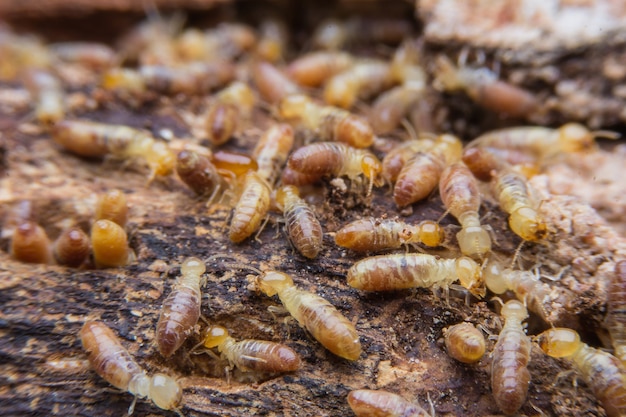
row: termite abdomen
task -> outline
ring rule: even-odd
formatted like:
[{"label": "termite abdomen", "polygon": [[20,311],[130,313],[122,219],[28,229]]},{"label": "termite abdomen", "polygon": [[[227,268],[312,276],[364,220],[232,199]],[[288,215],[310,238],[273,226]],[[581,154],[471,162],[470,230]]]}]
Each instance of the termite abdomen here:
[{"label": "termite abdomen", "polygon": [[79,228],[75,226],[67,229],[62,232],[54,243],[53,248],[54,257],[60,265],[63,265],[71,267],[78,267],[85,263],[89,257],[90,251],[90,240],[86,233]]}]

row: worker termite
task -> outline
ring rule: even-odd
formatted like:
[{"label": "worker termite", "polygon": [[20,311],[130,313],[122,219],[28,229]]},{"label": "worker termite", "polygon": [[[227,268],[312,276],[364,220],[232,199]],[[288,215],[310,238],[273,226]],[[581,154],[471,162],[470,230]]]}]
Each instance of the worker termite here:
[{"label": "worker termite", "polygon": [[348,402],[353,412],[359,417],[430,417],[435,416],[423,408],[406,400],[397,394],[382,390],[375,390],[362,389],[351,391],[348,395]]},{"label": "worker termite", "polygon": [[110,220],[98,220],[93,225],[91,231],[91,244],[96,266],[101,268],[125,266],[134,258],[132,251],[128,246],[127,235],[122,227]]},{"label": "worker termite", "polygon": [[445,291],[458,279],[462,286],[481,299],[485,294],[480,267],[475,261],[467,257],[462,257],[455,259],[440,259],[434,255],[409,253],[410,254],[394,254],[374,256],[358,261],[347,271],[347,282],[351,287],[367,291],[390,291],[421,287],[436,290],[441,288]]},{"label": "worker termite", "polygon": [[496,196],[503,211],[509,214],[509,218],[508,222],[512,231],[526,241],[530,241],[534,242],[544,238],[547,233],[547,226],[541,215],[538,212],[532,200],[530,186],[524,176],[510,169],[505,169],[496,173],[492,180],[492,187],[494,195]]},{"label": "worker termite", "polygon": [[487,182],[490,181],[497,172],[501,171],[507,167],[507,163],[488,149],[481,147],[475,147],[471,148],[467,148],[463,151],[462,160],[475,177],[481,181]]},{"label": "worker termite", "polygon": [[308,174],[301,173],[294,170],[287,165],[283,170],[281,176],[281,184],[286,185],[303,186],[312,185],[318,183],[322,180],[323,176],[322,175]]},{"label": "worker termite", "polygon": [[416,225],[411,225],[396,219],[386,219],[364,218],[345,225],[335,233],[335,244],[359,252],[375,252],[398,248],[404,245],[419,243],[433,247],[440,246],[444,237],[443,231],[437,223],[432,221],[424,221]]},{"label": "worker termite", "polygon": [[324,99],[328,104],[346,109],[352,108],[358,99],[366,99],[380,92],[392,85],[394,81],[390,67],[388,63],[380,61],[371,60],[358,62],[351,67],[335,75],[328,80],[324,89]]},{"label": "worker termite", "polygon": [[537,126],[527,127],[518,127],[496,130],[486,133],[473,140],[468,144],[468,148],[479,147],[513,151],[528,155],[541,163],[548,159],[563,153],[572,153],[592,150],[596,145],[595,138],[617,139],[620,135],[614,132],[606,131],[590,131],[584,126],[577,123],[568,123],[557,129]]},{"label": "worker termite", "polygon": [[288,161],[288,167],[300,173],[322,177],[328,175],[338,177],[344,175],[351,179],[355,179],[362,175],[369,180],[368,196],[374,185],[379,186],[383,185],[381,176],[382,164],[375,155],[366,150],[353,148],[345,144],[333,142],[320,142],[301,147],[291,154]]},{"label": "worker termite", "polygon": [[300,123],[306,128],[316,133],[322,141],[339,141],[357,148],[365,148],[371,146],[374,141],[374,133],[366,119],[339,108],[317,104],[307,96],[298,94],[285,97],[279,104],[279,115],[283,119]]},{"label": "worker termite", "polygon": [[289,347],[283,344],[269,341],[248,339],[247,340],[237,341],[231,336],[226,328],[218,325],[210,325],[208,329],[203,343],[206,348],[217,348],[220,353],[227,359],[230,365],[235,367],[244,372],[255,372],[278,373],[297,371],[300,367],[300,358],[298,354]]},{"label": "worker termite", "polygon": [[568,359],[572,361],[575,367],[581,374],[594,393],[609,417],[617,417],[626,415],[626,370],[620,360],[612,355],[602,350],[593,348],[581,341],[577,331],[565,328],[551,328],[538,335],[536,338],[542,350],[551,357]]},{"label": "worker termite", "polygon": [[433,146],[423,151],[419,151],[410,159],[406,162],[398,175],[397,181],[394,186],[393,197],[395,202],[398,207],[404,207],[421,200],[427,197],[438,185],[441,174],[447,165],[449,165],[460,160],[463,146],[460,139],[452,135],[445,134],[437,137]]},{"label": "worker termite", "polygon": [[159,351],[165,358],[170,357],[184,342],[194,330],[200,316],[201,300],[201,288],[206,280],[203,276],[206,269],[204,264],[199,259],[191,257],[185,260],[181,266],[181,275],[163,303],[156,330],[156,340]]},{"label": "worker termite", "polygon": [[49,45],[48,47],[56,58],[66,62],[75,63],[88,67],[94,70],[100,70],[108,68],[114,65],[117,60],[117,57],[113,49],[104,44],[93,42],[62,42]]},{"label": "worker termite", "polygon": [[63,231],[55,241],[53,247],[53,253],[58,264],[73,267],[78,267],[82,265],[88,260],[90,252],[90,239],[84,231],[77,227],[73,226]]},{"label": "worker termite", "polygon": [[463,363],[476,363],[484,356],[486,349],[485,339],[482,333],[470,323],[464,322],[449,327],[443,330],[444,340],[447,351],[450,356],[456,360]]},{"label": "worker termite", "polygon": [[64,93],[60,82],[57,77],[50,72],[42,69],[31,69],[24,72],[24,83],[30,93],[35,104],[35,116],[38,121],[47,125],[52,125],[65,117],[65,111]]},{"label": "worker termite", "polygon": [[626,367],[626,271],[626,259],[615,263],[615,271],[607,292],[607,302],[606,325],[614,348],[615,354],[622,362]]},{"label": "worker termite", "polygon": [[509,300],[502,308],[501,314],[506,321],[500,333],[492,355],[491,380],[492,393],[500,410],[508,415],[515,414],[524,403],[526,399],[530,378],[530,374],[527,367],[530,360],[531,340],[525,333],[522,322],[528,318],[528,313],[523,304],[516,300]]},{"label": "worker termite", "polygon": [[491,251],[491,240],[485,226],[481,226],[478,212],[481,202],[480,192],[475,178],[467,167],[461,163],[456,163],[444,169],[439,182],[439,189],[441,198],[446,208],[461,224],[462,230],[456,235],[462,253],[473,258],[482,258]]},{"label": "worker termite", "polygon": [[206,124],[208,139],[215,145],[220,145],[226,143],[232,136],[241,120],[249,117],[255,102],[255,95],[247,84],[240,82],[235,82],[230,85],[216,94],[214,100],[209,107],[206,116]]},{"label": "worker termite", "polygon": [[234,23],[223,23],[212,29],[204,31],[191,28],[182,32],[175,42],[176,49],[178,53],[184,60],[191,61],[203,61],[219,59],[232,60],[251,48],[255,45],[257,36],[252,28],[246,25]]},{"label": "worker termite", "polygon": [[[91,365],[98,374],[109,383],[119,389],[126,391],[139,398],[148,398],[158,407],[165,410],[177,410],[182,400],[182,388],[176,380],[166,374],[158,373],[149,377],[131,356],[111,329],[103,323],[98,321],[86,321],[79,333],[84,350],[89,354],[88,358]],[[135,402],[134,400],[129,409],[129,415],[133,412]]]},{"label": "worker termite", "polygon": [[257,282],[259,289],[269,297],[277,294],[284,306],[300,325],[309,331],[313,337],[317,340],[327,349],[336,355],[349,360],[357,360],[361,353],[361,348],[359,337],[353,324],[346,318],[332,305],[322,297],[296,287],[291,277],[287,274],[275,271],[263,273]]},{"label": "worker termite", "polygon": [[424,136],[417,139],[412,139],[404,142],[395,147],[388,152],[383,159],[382,164],[382,174],[385,180],[391,184],[395,183],[402,169],[408,160],[417,153],[431,148],[435,143],[434,137]]},{"label": "worker termite", "polygon": [[224,61],[215,61],[211,62],[193,62],[184,66],[172,67],[156,65],[141,66],[137,72],[126,69],[112,69],[103,74],[102,87],[108,90],[125,90],[138,93],[149,91],[165,94],[182,94],[193,95],[206,93],[233,80],[234,74],[234,68],[232,63]]},{"label": "worker termite", "polygon": [[259,27],[259,39],[255,48],[255,55],[261,60],[269,62],[277,62],[284,58],[287,46],[288,32],[284,24],[280,20],[274,19],[267,19],[262,21]]},{"label": "worker termite", "polygon": [[290,240],[299,252],[306,257],[312,259],[316,257],[322,247],[323,237],[323,232],[320,224],[313,211],[302,198],[300,198],[298,188],[292,185],[287,185],[280,188],[276,194],[276,203],[283,212],[285,218],[287,233]]},{"label": "worker termite", "polygon": [[192,150],[182,150],[177,156],[176,171],[181,180],[199,196],[210,196],[209,201],[212,201],[213,197],[224,187],[225,182],[209,159],[202,155]]},{"label": "worker termite", "polygon": [[320,51],[303,55],[291,62],[286,70],[288,75],[299,84],[308,87],[318,87],[331,77],[338,73],[347,69],[354,63],[354,58],[348,53],[336,51]]},{"label": "worker termite", "polygon": [[253,171],[247,173],[239,187],[240,191],[238,201],[235,207],[230,224],[229,237],[232,242],[237,243],[242,241],[258,230],[270,207],[270,196],[271,192],[269,184],[255,172]]},{"label": "worker termite", "polygon": [[551,323],[558,319],[559,315],[568,310],[575,300],[575,295],[563,287],[553,286],[549,285],[539,280],[537,276],[530,271],[518,270],[504,268],[496,262],[491,262],[483,269],[483,275],[487,288],[496,294],[502,294],[509,290],[513,292],[517,298],[525,304],[529,310],[537,314],[546,322]]},{"label": "worker termite", "polygon": [[301,93],[300,87],[291,80],[291,79],[275,66],[267,62],[259,62],[252,66],[251,76],[261,96],[269,103],[277,103],[288,95]]},{"label": "worker termite", "polygon": [[95,220],[99,220],[104,219],[113,221],[122,227],[125,227],[128,219],[128,203],[125,194],[119,190],[113,189],[115,190],[110,190],[100,196],[96,204],[95,215]]},{"label": "worker termite", "polygon": [[437,69],[436,83],[443,89],[447,91],[463,90],[475,102],[487,109],[513,117],[525,117],[537,108],[539,102],[530,92],[522,88],[498,79],[498,75],[487,68],[473,68],[465,67],[463,61],[458,69],[446,56],[439,56],[435,62]]},{"label": "worker termite", "polygon": [[83,120],[62,120],[54,125],[52,132],[55,141],[64,148],[80,156],[89,157],[103,157],[109,155],[122,158],[143,158],[151,169],[153,175],[165,176],[170,174],[173,170],[175,162],[175,158],[165,143],[157,141],[148,133],[128,126],[106,124]]},{"label": "worker termite", "polygon": [[220,171],[225,171],[233,173],[237,177],[244,175],[249,171],[255,171],[259,168],[256,160],[248,155],[219,150],[214,152],[211,160],[215,167]]},{"label": "worker termite", "polygon": [[274,124],[260,138],[253,152],[252,156],[256,161],[258,166],[257,171],[258,176],[266,181],[270,186],[274,185],[276,181],[280,176],[280,172],[293,146],[294,140],[294,135],[293,128],[286,124]]},{"label": "worker termite", "polygon": [[44,229],[33,221],[24,221],[19,223],[13,233],[10,249],[10,254],[13,259],[23,262],[30,263],[36,263],[49,264],[53,263],[52,247],[49,239]]}]

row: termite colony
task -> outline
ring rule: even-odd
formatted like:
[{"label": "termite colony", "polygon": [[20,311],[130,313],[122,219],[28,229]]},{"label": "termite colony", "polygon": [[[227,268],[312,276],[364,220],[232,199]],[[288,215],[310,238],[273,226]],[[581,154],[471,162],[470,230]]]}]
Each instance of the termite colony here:
[{"label": "termite colony", "polygon": [[[367,318],[351,314],[348,303],[339,306],[331,275],[343,276],[342,290],[367,311],[367,303],[379,305],[410,290],[425,298],[422,287],[434,293],[433,310],[455,309],[456,318],[437,318],[436,340],[462,370],[490,380],[493,399],[490,411],[511,415],[536,408],[528,399],[533,380],[531,350],[570,359],[609,416],[626,415],[626,372],[625,261],[617,258],[610,295],[601,308],[606,308],[606,329],[617,357],[584,344],[573,330],[548,327],[569,325],[581,330],[575,316],[579,288],[541,279],[532,269],[532,257],[555,242],[555,229],[531,180],[551,161],[565,154],[594,150],[596,137],[616,138],[612,132],[593,132],[573,122],[559,128],[513,127],[484,133],[464,146],[460,138],[423,121],[435,118],[420,104],[431,95],[461,90],[486,110],[520,120],[538,104],[533,94],[498,78],[497,73],[440,55],[429,67],[423,60],[423,44],[402,20],[379,26],[365,19],[322,22],[308,45],[316,50],[294,56],[283,23],[269,18],[256,28],[238,23],[224,23],[210,29],[182,28],[176,18],[147,20],[122,39],[119,52],[100,44],[45,44],[0,27],[0,48],[9,57],[0,63],[0,77],[22,85],[32,97],[32,124],[43,137],[54,142],[54,152],[74,164],[99,167],[93,160],[103,160],[109,177],[132,170],[143,186],[160,190],[199,218],[189,238],[169,237],[175,256],[162,260],[177,277],[160,296],[161,309],[146,310],[141,315],[153,319],[153,340],[140,346],[149,350],[161,372],[148,373],[134,360],[101,310],[87,319],[78,336],[94,370],[110,384],[165,409],[187,415],[184,391],[203,369],[215,380],[226,374],[227,384],[267,381],[286,373],[305,373],[320,357],[352,372],[365,372],[359,363],[374,353],[408,363],[416,359],[374,349]],[[52,241],[23,203],[17,205],[3,229],[11,238],[7,251],[15,261],[57,265],[78,270],[133,267],[157,256],[130,248],[128,233],[142,234],[141,229],[124,230],[130,215],[124,192],[111,190],[98,198],[89,231],[72,224]],[[356,416],[387,415],[416,416],[455,411],[434,393],[430,411],[390,391],[399,387],[370,380],[360,387],[347,382],[341,390]],[[139,113],[176,104],[176,116],[191,134],[185,135],[89,117],[93,110],[110,111],[113,102]],[[239,310],[274,327],[259,337],[240,331],[237,320],[227,319],[229,305],[211,300],[227,286],[247,303]],[[278,301],[307,333],[288,324],[285,338],[269,312],[262,318],[252,316],[248,302],[263,308]],[[81,92],[85,99],[79,106],[66,72],[56,70],[58,62],[69,63],[93,76]],[[361,40],[395,46],[395,52],[382,51],[380,57],[362,56],[345,51]],[[254,259],[274,233],[286,233],[275,245],[288,260]],[[204,221],[210,214],[213,228],[225,237],[191,247],[207,236]],[[534,320],[538,344],[525,331],[526,320]],[[323,277],[313,284],[307,271],[318,271]],[[312,336],[297,341],[291,333]],[[520,243],[505,248],[503,239]],[[263,230],[267,222],[281,230]],[[392,296],[370,294],[393,291]]]}]

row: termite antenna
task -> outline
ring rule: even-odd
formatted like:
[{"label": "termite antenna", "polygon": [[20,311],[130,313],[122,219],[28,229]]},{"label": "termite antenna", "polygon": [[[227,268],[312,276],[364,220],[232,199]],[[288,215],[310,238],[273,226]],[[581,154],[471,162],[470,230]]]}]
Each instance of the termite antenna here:
[{"label": "termite antenna", "polygon": [[517,261],[520,254],[522,248],[525,242],[525,240],[522,240],[516,249],[510,265],[510,268],[513,269],[516,262]]},{"label": "termite antenna", "polygon": [[440,216],[436,222],[438,224],[450,213],[450,209],[446,209],[442,215]]},{"label": "termite antenna", "polygon": [[[228,267],[241,269],[242,270],[248,270],[253,272],[258,275],[262,275],[264,273],[259,269],[254,267],[243,262],[220,262],[220,264]],[[219,255],[213,255],[205,260],[205,263],[221,260],[230,259],[234,259],[225,256]]]},{"label": "termite antenna", "polygon": [[419,138],[417,132],[412,124],[405,118],[403,118],[400,123],[404,128],[407,132],[409,136],[409,139],[414,140],[420,139]]},{"label": "termite antenna", "polygon": [[599,138],[612,140],[616,140],[620,138],[621,134],[617,132],[605,130],[597,130],[599,131],[594,131],[590,132],[591,134],[594,139]]}]

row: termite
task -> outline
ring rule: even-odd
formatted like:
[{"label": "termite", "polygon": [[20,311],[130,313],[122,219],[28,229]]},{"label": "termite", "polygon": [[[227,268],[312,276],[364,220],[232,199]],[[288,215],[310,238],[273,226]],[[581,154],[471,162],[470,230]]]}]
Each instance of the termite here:
[{"label": "termite", "polygon": [[212,197],[224,187],[225,182],[209,159],[201,154],[191,150],[183,150],[177,154],[176,171],[181,180],[199,196],[210,196],[209,201],[212,201]]},{"label": "termite", "polygon": [[100,70],[108,68],[114,65],[117,60],[116,52],[105,44],[93,42],[62,42],[53,44],[48,46],[54,56],[63,61],[83,65],[94,70]]},{"label": "termite", "polygon": [[275,66],[267,62],[259,62],[252,66],[251,76],[261,96],[269,103],[277,103],[288,95],[301,93],[300,87],[295,83],[285,74]]},{"label": "termite", "polygon": [[541,348],[547,355],[557,358],[564,358],[572,361],[575,367],[581,374],[594,393],[609,417],[617,417],[626,415],[626,369],[620,360],[614,356],[602,350],[591,347],[580,340],[580,336],[576,331],[565,328],[550,328],[536,337]]},{"label": "termite", "polygon": [[352,108],[358,99],[366,99],[382,91],[391,86],[394,81],[389,63],[374,60],[357,62],[351,67],[335,75],[328,80],[324,89],[324,99],[328,104],[346,109]]},{"label": "termite", "polygon": [[237,243],[242,241],[258,230],[270,207],[271,192],[270,187],[267,182],[254,171],[250,171],[245,176],[242,183],[239,187],[240,189],[239,198],[234,210],[230,224],[229,237],[232,242]]},{"label": "termite", "polygon": [[323,233],[322,228],[314,212],[300,196],[298,188],[292,185],[287,185],[280,188],[276,194],[276,203],[283,212],[285,218],[287,233],[290,240],[299,252],[306,257],[312,259],[317,256],[322,247],[323,237]]},{"label": "termite", "polygon": [[286,124],[274,124],[261,136],[253,152],[252,156],[256,161],[258,166],[257,171],[258,176],[266,181],[270,186],[274,185],[280,174],[281,170],[285,163],[294,143],[294,132],[292,127]]},{"label": "termite", "polygon": [[523,321],[528,318],[528,312],[522,303],[516,300],[509,300],[502,308],[501,314],[505,320],[504,324],[492,353],[491,382],[492,393],[500,410],[508,415],[515,414],[524,403],[526,399],[530,378],[530,374],[527,367],[530,360],[531,341],[524,331]]},{"label": "termite", "polygon": [[399,248],[404,245],[419,243],[432,247],[440,246],[443,241],[444,235],[443,231],[437,223],[432,221],[424,221],[416,225],[409,224],[396,219],[376,219],[371,217],[354,221],[342,227],[335,235],[335,244],[359,252],[375,252]]},{"label": "termite", "polygon": [[481,225],[478,211],[481,203],[481,197],[477,181],[468,168],[462,163],[456,163],[444,169],[439,182],[439,189],[441,198],[446,208],[461,224],[462,230],[456,235],[462,253],[468,256],[481,259],[491,251],[491,239],[485,227]]},{"label": "termite", "polygon": [[97,220],[93,225],[91,229],[91,244],[95,262],[97,267],[103,268],[125,266],[133,259],[133,254],[128,245],[127,235],[122,227],[110,220]]},{"label": "termite", "polygon": [[404,207],[421,200],[427,197],[438,185],[441,174],[446,166],[458,161],[461,157],[463,145],[459,139],[452,135],[447,134],[438,136],[433,146],[423,151],[419,151],[410,159],[405,163],[399,174],[394,186],[393,197],[395,202],[398,207]]},{"label": "termite", "polygon": [[481,147],[465,148],[462,156],[462,160],[475,177],[481,181],[488,182],[494,177],[496,173],[508,167],[506,161],[499,157],[489,149]]},{"label": "termite", "polygon": [[280,373],[297,371],[300,367],[300,357],[294,350],[283,344],[269,341],[248,339],[247,340],[237,341],[231,336],[226,328],[218,325],[210,325],[206,332],[206,336],[203,343],[206,348],[217,348],[220,353],[227,359],[230,365],[235,367],[244,372],[257,372]]},{"label": "termite", "polygon": [[91,248],[90,245],[90,239],[84,231],[78,227],[74,226],[63,231],[55,241],[53,247],[53,253],[58,264],[76,268],[82,265],[88,260]]},{"label": "termite", "polygon": [[606,131],[591,131],[581,124],[575,123],[568,123],[557,129],[537,126],[523,127],[516,127],[491,131],[484,134],[473,140],[468,144],[468,148],[477,147],[514,151],[529,155],[539,163],[563,153],[572,153],[592,150],[596,148],[595,138],[617,139],[620,135],[614,132]]},{"label": "termite", "polygon": [[522,88],[498,79],[498,75],[487,68],[471,68],[463,66],[457,68],[446,56],[439,56],[435,62],[437,68],[436,73],[436,80],[443,89],[447,91],[463,90],[472,100],[484,108],[516,118],[525,117],[538,107],[538,102],[534,95]]},{"label": "termite", "polygon": [[156,342],[161,355],[167,358],[177,351],[194,330],[200,316],[201,302],[201,288],[207,279],[203,277],[206,269],[203,262],[194,257],[185,259],[181,266],[181,275],[177,280],[170,293],[164,301],[156,328]]},{"label": "termite", "polygon": [[[139,398],[148,398],[158,407],[165,410],[177,410],[181,404],[183,391],[178,382],[170,376],[160,373],[149,376],[132,357],[109,327],[100,321],[86,321],[80,332],[81,341],[84,349],[89,355],[88,359],[95,372],[112,385],[121,390],[126,391]],[[129,415],[134,410],[135,400],[129,408]]]},{"label": "termite", "polygon": [[301,173],[294,170],[287,165],[283,170],[281,174],[281,184],[286,185],[302,186],[313,185],[320,182],[324,175],[309,174]]},{"label": "termite", "polygon": [[399,174],[407,161],[417,153],[431,148],[435,143],[435,138],[430,136],[424,136],[417,139],[408,140],[391,149],[384,157],[382,163],[382,174],[385,180],[392,184],[396,182]]},{"label": "termite", "polygon": [[322,177],[327,175],[338,177],[344,175],[353,180],[362,175],[369,180],[368,196],[370,194],[373,186],[379,186],[383,185],[381,176],[382,165],[376,156],[367,150],[357,149],[341,143],[333,142],[320,142],[301,147],[291,154],[288,161],[288,167],[300,173]]},{"label": "termite", "polygon": [[523,175],[510,169],[505,169],[496,173],[491,182],[493,193],[496,196],[503,211],[509,214],[509,218],[508,222],[512,231],[526,241],[530,241],[535,242],[544,238],[547,233],[547,225],[537,210],[535,205],[531,197],[531,190],[527,180]]},{"label": "termite", "polygon": [[408,401],[399,395],[383,390],[375,390],[362,389],[351,391],[348,395],[348,402],[353,412],[359,417],[431,417],[434,416],[421,407]]},{"label": "termite", "polygon": [[411,24],[407,19],[381,18],[371,19],[359,17],[355,17],[342,21],[331,19],[325,20],[318,25],[312,37],[312,43],[314,47],[324,49],[333,50],[337,50],[357,42],[361,43],[372,44],[382,43],[391,44],[397,44],[410,35],[414,31]]},{"label": "termite", "polygon": [[257,36],[252,28],[246,25],[233,23],[223,23],[212,29],[204,31],[193,29],[187,29],[177,38],[175,43],[178,54],[184,59],[190,61],[202,61],[219,59],[232,60],[251,48],[256,44]]},{"label": "termite", "polygon": [[301,56],[290,63],[286,71],[288,75],[300,85],[308,87],[318,87],[331,77],[349,68],[354,62],[354,58],[348,53],[336,51],[320,51],[309,53]]},{"label": "termite", "polygon": [[309,331],[313,337],[317,340],[327,349],[336,355],[349,360],[357,360],[361,353],[361,348],[359,337],[353,324],[346,318],[331,304],[322,297],[296,287],[291,277],[287,274],[275,271],[264,273],[257,281],[259,289],[269,297],[277,294],[284,306],[300,325]]},{"label": "termite", "polygon": [[235,82],[230,85],[216,94],[214,100],[209,107],[206,114],[206,124],[208,139],[215,145],[220,145],[226,143],[233,135],[242,119],[247,119],[250,115],[256,100],[254,94],[251,89],[247,84],[240,82]]},{"label": "termite", "polygon": [[58,78],[49,71],[41,69],[31,69],[24,72],[24,83],[30,93],[35,104],[35,116],[38,121],[47,125],[52,125],[65,117],[65,94]]},{"label": "termite", "polygon": [[481,299],[485,294],[480,267],[475,261],[468,257],[460,257],[456,259],[440,259],[433,255],[411,253],[407,254],[394,254],[374,256],[358,261],[347,271],[347,282],[351,287],[367,291],[390,291],[421,287],[436,290],[441,288],[445,291],[458,279],[462,286]]},{"label": "termite", "polygon": [[560,307],[564,310],[567,310],[575,300],[575,295],[565,288],[549,285],[539,280],[537,276],[530,271],[519,270],[515,270],[508,268],[504,268],[496,262],[490,262],[483,270],[483,275],[487,288],[496,294],[502,294],[508,291],[512,291],[518,299],[526,305],[529,310],[537,314],[548,323],[553,322],[550,318],[551,312],[555,307]]},{"label": "termite", "polygon": [[626,260],[616,262],[613,277],[607,291],[607,303],[606,326],[610,335],[616,356],[626,365]]},{"label": "termite", "polygon": [[288,121],[297,122],[317,134],[322,141],[339,141],[357,148],[367,148],[373,144],[375,136],[371,127],[366,119],[339,108],[331,106],[317,104],[307,96],[298,94],[285,97],[279,104],[279,116]]},{"label": "termite", "polygon": [[18,78],[25,69],[44,68],[50,68],[53,63],[53,58],[49,52],[48,48],[36,37],[31,35],[18,35],[14,33],[7,27],[3,26],[0,30],[0,53],[3,58],[0,63],[0,79],[5,80],[14,80]]},{"label": "termite", "polygon": [[255,159],[248,155],[220,150],[213,153],[211,160],[214,166],[219,170],[233,173],[236,177],[240,177],[250,171],[255,171],[258,169],[258,165]]},{"label": "termite", "polygon": [[33,221],[24,221],[19,223],[13,233],[10,249],[10,254],[12,258],[22,262],[33,263],[49,264],[53,263],[52,245],[44,229]]},{"label": "termite", "polygon": [[288,32],[286,27],[281,21],[274,19],[267,19],[262,21],[259,27],[259,39],[255,48],[255,55],[261,60],[269,62],[277,62],[284,58],[287,46]]},{"label": "termite", "polygon": [[122,158],[141,158],[146,161],[151,169],[153,175],[165,176],[170,174],[174,169],[175,159],[172,153],[166,144],[155,140],[149,133],[126,126],[106,124],[83,120],[63,120],[54,125],[52,134],[56,142],[64,148],[80,156],[89,157],[103,157],[109,155]]},{"label": "termite", "polygon": [[103,74],[102,87],[109,90],[126,90],[132,92],[152,91],[164,94],[186,94],[190,95],[206,93],[233,80],[234,74],[234,68],[232,63],[225,61],[215,61],[211,62],[194,62],[178,67],[172,67],[157,65],[147,65],[140,67],[137,72],[125,69],[113,69]]},{"label": "termite", "polygon": [[483,334],[475,327],[471,323],[464,322],[449,327],[443,330],[444,341],[448,354],[457,361],[470,364],[478,362],[484,356],[486,349],[486,343]]},{"label": "termite", "polygon": [[128,219],[128,203],[125,195],[122,191],[115,189],[108,191],[100,196],[96,204],[95,215],[95,220],[99,220],[104,219],[113,221],[122,227],[125,227]]}]

